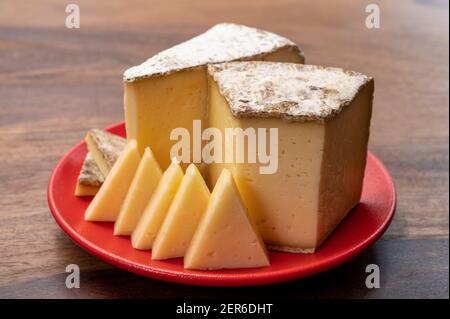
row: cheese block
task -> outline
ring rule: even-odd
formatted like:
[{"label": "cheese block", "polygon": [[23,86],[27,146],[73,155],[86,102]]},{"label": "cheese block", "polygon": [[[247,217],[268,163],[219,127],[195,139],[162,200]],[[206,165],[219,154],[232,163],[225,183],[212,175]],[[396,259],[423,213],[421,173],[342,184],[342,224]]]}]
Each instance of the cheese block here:
[{"label": "cheese block", "polygon": [[88,147],[89,152],[91,153],[98,167],[104,176],[106,177],[119,156],[124,148],[126,143],[126,139],[114,134],[102,130],[96,129],[91,129],[87,134],[85,139]]},{"label": "cheese block", "polygon": [[[259,60],[304,63],[304,57],[300,50],[292,41],[272,33],[236,24],[223,23],[215,26],[196,37],[159,53],[140,65],[130,68],[124,72],[124,101],[127,136],[137,140],[140,152],[150,145],[163,170],[169,166],[172,156],[170,152],[171,148],[175,143],[170,137],[172,130],[179,127],[188,129],[192,134],[192,120],[199,120],[206,125],[207,103],[207,85],[206,64],[239,60]],[[189,162],[200,163],[201,161],[194,149],[202,146],[193,144]],[[182,163],[182,168],[186,167],[187,163]]]},{"label": "cheese block", "polygon": [[[258,129],[277,129],[277,139],[274,148],[277,152],[277,170],[272,174],[260,174],[261,163],[239,163],[234,159],[229,164],[213,163],[207,167],[208,185],[214,185],[224,167],[232,171],[244,201],[265,241],[272,249],[291,252],[314,252],[360,199],[365,166],[374,86],[372,78],[359,73],[335,68],[286,63],[258,62],[235,62],[208,66],[209,84],[208,126],[217,128],[224,134],[225,128]],[[242,156],[248,158],[246,147]]]},{"label": "cheese block", "polygon": [[228,170],[224,169],[212,193],[205,212],[190,244],[184,259],[184,267],[190,269],[205,269],[240,268],[261,267],[269,265],[269,259],[264,244],[250,218],[244,205],[232,176]]},{"label": "cheese block", "polygon": [[91,196],[95,195],[100,187],[104,181],[104,177],[96,164],[94,159],[89,151],[84,160],[78,177],[76,186],[75,191],[75,196]]},{"label": "cheese block", "polygon": [[152,196],[131,236],[132,246],[137,249],[144,250],[151,249],[155,238],[162,224],[167,213],[168,208],[172,201],[183,177],[183,172],[178,162],[174,160],[172,163],[162,176],[159,183]]},{"label": "cheese block", "polygon": [[208,202],[210,195],[209,190],[202,176],[197,168],[194,164],[190,164],[185,173],[178,190],[168,210],[167,215],[155,239],[152,249],[152,259],[165,259],[184,256],[185,253]]},{"label": "cheese block", "polygon": [[146,206],[148,203],[162,176],[162,172],[151,150],[147,147],[145,150],[127,194],[122,206],[118,217],[114,226],[114,235],[131,235]]},{"label": "cheese block", "polygon": [[131,140],[126,144],[125,148],[111,169],[104,182],[88,207],[85,213],[85,220],[92,221],[115,221],[119,213],[122,203],[126,196],[140,161],[140,155],[137,149],[137,144],[135,140]]}]

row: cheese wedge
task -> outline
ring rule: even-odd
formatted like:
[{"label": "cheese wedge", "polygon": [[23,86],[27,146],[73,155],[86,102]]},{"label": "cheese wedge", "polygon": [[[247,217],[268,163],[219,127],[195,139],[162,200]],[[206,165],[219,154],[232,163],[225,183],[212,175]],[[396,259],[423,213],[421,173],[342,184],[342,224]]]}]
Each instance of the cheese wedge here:
[{"label": "cheese wedge", "polygon": [[134,229],[159,182],[162,175],[161,169],[155,159],[151,150],[147,147],[145,150],[127,194],[122,206],[118,217],[114,226],[114,235],[131,235]]},{"label": "cheese wedge", "polygon": [[232,176],[228,170],[224,169],[213,191],[205,212],[190,244],[184,259],[184,267],[190,269],[205,269],[240,268],[262,267],[270,265],[269,260],[264,244],[250,218],[244,205]]},{"label": "cheese wedge", "polygon": [[[87,134],[91,147],[97,155],[96,157],[100,164],[105,163],[102,165],[108,168],[105,170],[109,172],[110,168],[115,162],[122,151],[126,141],[125,139],[117,135],[96,129],[92,129]],[[102,173],[91,152],[88,152],[83,162],[77,182],[75,193],[76,196],[92,196],[96,194],[104,181],[106,175]]]},{"label": "cheese wedge", "polygon": [[152,259],[165,259],[184,256],[185,253],[208,202],[210,195],[209,189],[199,171],[194,164],[190,164],[185,173],[178,190],[172,202],[162,225],[154,242],[152,249]]},{"label": "cheese wedge", "polygon": [[[199,120],[206,125],[207,103],[207,81],[206,64],[239,60],[259,60],[304,63],[304,57],[300,50],[292,41],[272,33],[236,24],[224,23],[215,26],[199,36],[161,52],[140,65],[126,70],[124,74],[124,99],[127,136],[137,140],[140,152],[150,145],[163,170],[169,166],[172,156],[170,152],[171,148],[176,142],[171,139],[171,131],[175,128],[187,128],[192,134],[192,120]],[[195,150],[203,145],[194,145],[191,140],[193,146],[190,154],[191,162],[200,164],[201,160]],[[182,163],[182,168],[186,167],[188,163]]]},{"label": "cheese wedge", "polygon": [[102,173],[105,178],[120,155],[126,144],[126,139],[119,136],[102,130],[96,129],[91,129],[87,134],[85,139],[88,147],[89,152],[91,153],[98,167]]},{"label": "cheese wedge", "polygon": [[183,172],[178,162],[174,161],[164,173],[158,185],[152,196],[131,236],[132,246],[137,249],[144,250],[151,249],[155,238],[166,216],[169,207],[177,191],[183,176]]},{"label": "cheese wedge", "polygon": [[75,196],[92,196],[96,194],[104,181],[104,177],[96,164],[94,159],[90,153],[88,152],[83,163],[78,177],[76,186],[75,191]]},{"label": "cheese wedge", "polygon": [[85,220],[92,221],[115,221],[119,213],[122,204],[126,196],[140,161],[140,155],[137,149],[137,144],[135,140],[130,140],[121,154],[111,169],[103,184],[85,212]]},{"label": "cheese wedge", "polygon": [[[207,167],[208,185],[214,185],[224,167],[229,168],[233,174],[244,201],[260,231],[265,242],[270,248],[290,252],[314,252],[360,199],[365,166],[374,86],[373,79],[360,73],[316,66],[284,63],[256,62],[236,62],[209,66],[208,126],[217,128],[224,134],[225,128],[258,129],[277,129],[277,170],[272,174],[260,174],[261,163],[212,163]],[[245,146],[243,158],[249,157]]]}]

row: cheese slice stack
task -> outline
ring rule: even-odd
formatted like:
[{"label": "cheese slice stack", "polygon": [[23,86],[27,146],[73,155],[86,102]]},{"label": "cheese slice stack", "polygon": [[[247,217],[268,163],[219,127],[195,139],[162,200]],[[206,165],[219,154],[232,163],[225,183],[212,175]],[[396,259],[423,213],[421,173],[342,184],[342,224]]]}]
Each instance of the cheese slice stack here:
[{"label": "cheese slice stack", "polygon": [[224,169],[212,193],[205,212],[190,244],[184,259],[184,267],[190,269],[207,269],[240,268],[261,267],[270,265],[269,260],[264,244],[250,218],[240,196],[232,176],[228,170]]},{"label": "cheese slice stack", "polygon": [[183,177],[183,172],[178,162],[174,160],[172,163],[162,176],[160,181],[152,196],[131,236],[132,246],[137,249],[144,250],[151,249],[155,238],[166,216],[169,207],[177,191]]},{"label": "cheese slice stack", "polygon": [[115,221],[120,211],[121,206],[126,196],[140,161],[140,155],[137,149],[137,144],[135,140],[130,140],[106,177],[105,181],[85,212],[85,220],[92,221]]},{"label": "cheese slice stack", "polygon": [[162,175],[161,169],[155,159],[151,150],[147,147],[145,150],[125,199],[121,207],[119,215],[114,226],[114,235],[131,235],[144,210],[159,182]]},{"label": "cheese slice stack", "polygon": [[[162,169],[166,169],[171,162],[170,148],[176,142],[169,140],[172,129],[180,127],[192,131],[192,120],[200,120],[206,125],[207,103],[207,79],[206,64],[240,60],[258,60],[303,63],[304,57],[300,50],[292,41],[272,33],[236,24],[223,23],[215,26],[199,36],[161,52],[140,65],[126,70],[124,74],[124,89],[125,119],[128,138],[136,139],[141,154],[148,145],[152,149]],[[191,162],[200,163],[201,159],[192,151]],[[201,144],[191,144],[194,148],[201,147]],[[182,164],[184,168],[188,165]]]},{"label": "cheese slice stack", "polygon": [[152,247],[152,259],[165,259],[184,256],[184,255],[207,205],[210,195],[209,189],[199,171],[195,165],[191,164],[187,169],[177,192],[169,209]]}]

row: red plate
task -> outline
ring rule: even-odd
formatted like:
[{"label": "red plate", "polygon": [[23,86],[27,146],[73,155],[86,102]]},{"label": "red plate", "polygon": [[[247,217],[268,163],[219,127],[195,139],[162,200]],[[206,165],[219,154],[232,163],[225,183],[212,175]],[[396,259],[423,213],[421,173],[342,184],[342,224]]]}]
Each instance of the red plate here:
[{"label": "red plate", "polygon": [[[90,197],[77,197],[73,195],[80,168],[87,151],[86,144],[82,142],[77,145],[60,160],[51,175],[48,187],[48,203],[53,216],[62,229],[79,245],[97,257],[113,265],[144,276],[178,283],[208,286],[242,286],[267,284],[286,281],[316,274],[337,266],[356,256],[379,238],[387,228],[394,214],[396,199],[394,184],[386,168],[373,154],[369,153],[366,169],[361,203],[349,214],[315,254],[298,254],[270,252],[271,266],[263,268],[211,271],[202,271],[184,270],[181,258],[163,261],[152,261],[150,251],[139,251],[132,248],[129,237],[121,237],[113,236],[113,223],[97,222],[87,222],[83,219],[85,210],[91,201]],[[118,135],[125,136],[124,123],[110,126],[107,130]]]}]

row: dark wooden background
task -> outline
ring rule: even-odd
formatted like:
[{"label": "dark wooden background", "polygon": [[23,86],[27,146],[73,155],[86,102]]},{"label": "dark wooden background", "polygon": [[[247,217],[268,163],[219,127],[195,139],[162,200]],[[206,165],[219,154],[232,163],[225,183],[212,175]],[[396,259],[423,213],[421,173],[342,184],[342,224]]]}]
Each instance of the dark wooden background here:
[{"label": "dark wooden background", "polygon": [[[324,297],[379,298],[448,298],[449,170],[448,146],[449,116],[449,10],[447,1],[430,0],[410,1],[259,1],[255,0],[221,1],[77,1],[81,10],[81,29],[65,29],[65,1],[26,1],[2,0],[0,4],[0,297],[9,298],[175,297],[256,297],[309,298]],[[254,288],[208,288],[184,286],[143,278],[112,267],[96,259],[75,245],[55,223],[47,207],[46,188],[50,172],[60,157],[82,138],[88,129],[122,121],[122,72],[128,67],[139,63],[151,55],[203,31],[214,24],[223,21],[235,22],[263,28],[289,37],[302,47],[309,63],[353,69],[375,76],[376,89],[370,149],[382,159],[394,177],[398,194],[398,209],[392,225],[381,240],[356,259],[338,268],[314,277],[283,284]],[[365,6],[371,2],[379,3],[381,10],[381,29],[365,28]],[[65,288],[65,266],[73,262],[81,267],[81,289]],[[370,290],[365,287],[365,265],[377,263],[381,270],[381,288]]]}]

